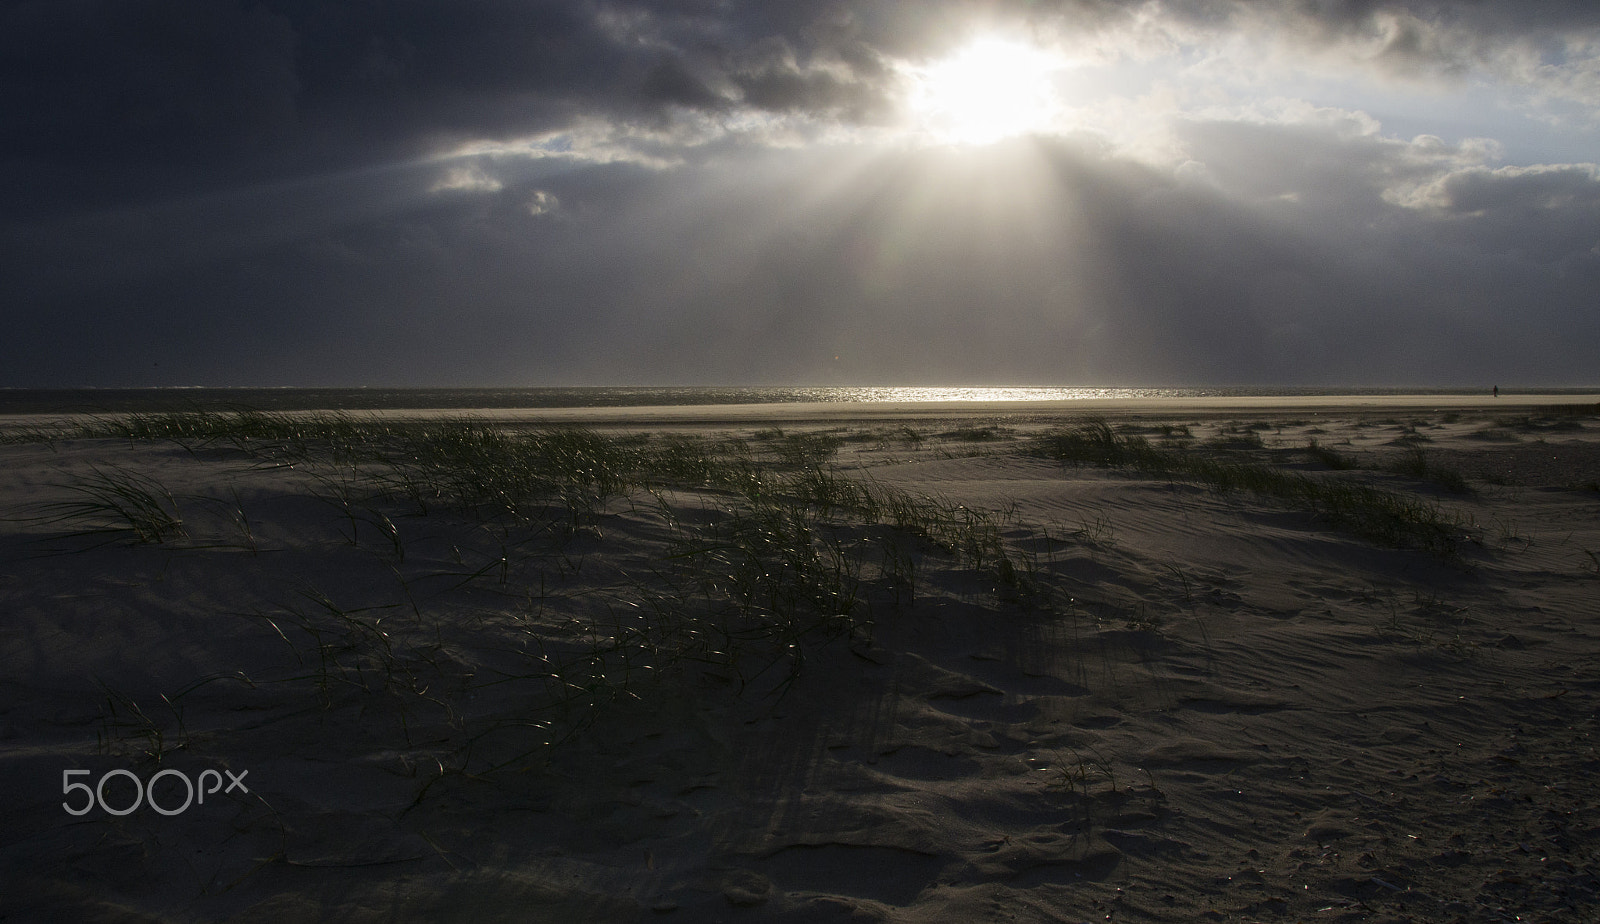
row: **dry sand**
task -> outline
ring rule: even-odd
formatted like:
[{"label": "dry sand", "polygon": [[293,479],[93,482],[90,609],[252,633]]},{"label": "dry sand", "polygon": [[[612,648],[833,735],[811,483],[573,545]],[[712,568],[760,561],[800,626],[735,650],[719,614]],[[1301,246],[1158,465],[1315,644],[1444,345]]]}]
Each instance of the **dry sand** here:
[{"label": "dry sand", "polygon": [[[1595,786],[1600,650],[1600,421],[1592,405],[1576,413],[1426,398],[1416,403],[1096,407],[1148,435],[1262,444],[1253,454],[1301,471],[1322,470],[1302,449],[1313,438],[1364,466],[1334,474],[1424,499],[1464,518],[1454,555],[1380,547],[1279,502],[1168,477],[1068,466],[1024,452],[1034,436],[1083,408],[995,407],[813,412],[722,408],[554,415],[615,430],[842,431],[832,470],[998,516],[1010,554],[1034,571],[1031,585],[872,524],[839,523],[825,534],[840,547],[886,550],[900,577],[868,571],[854,628],[804,655],[750,648],[741,661],[671,664],[606,646],[645,616],[717,594],[718,531],[737,518],[726,492],[687,486],[625,493],[582,515],[523,528],[375,495],[362,467],[216,445],[103,438],[0,444],[0,842],[0,919],[304,921],[1600,921],[1600,811]],[[174,493],[187,535],[139,544],[126,535],[70,536],[74,523],[35,519],[100,471],[142,472]],[[101,782],[112,809],[132,802],[132,783],[166,770],[242,774],[242,787],[176,813],[68,814],[64,781]],[[1430,464],[1465,476],[1471,495],[1380,469],[1422,447]],[[184,784],[169,774],[156,792],[167,808],[183,801]]]}]

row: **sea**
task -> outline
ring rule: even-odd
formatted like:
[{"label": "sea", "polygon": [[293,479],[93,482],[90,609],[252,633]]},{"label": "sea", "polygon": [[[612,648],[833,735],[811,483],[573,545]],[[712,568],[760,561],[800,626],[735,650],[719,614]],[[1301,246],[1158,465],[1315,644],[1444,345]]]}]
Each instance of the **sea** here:
[{"label": "sea", "polygon": [[[241,410],[286,411],[298,410],[473,409],[830,403],[1005,401],[1059,401],[1105,399],[1423,395],[1481,395],[1490,392],[1490,386],[1447,388],[1389,387],[1111,387],[1043,386],[985,387],[983,386],[627,386],[399,388],[377,387],[193,387],[58,389],[0,389],[0,414],[46,414]],[[1600,395],[1600,388],[1499,388],[1499,394]]]}]

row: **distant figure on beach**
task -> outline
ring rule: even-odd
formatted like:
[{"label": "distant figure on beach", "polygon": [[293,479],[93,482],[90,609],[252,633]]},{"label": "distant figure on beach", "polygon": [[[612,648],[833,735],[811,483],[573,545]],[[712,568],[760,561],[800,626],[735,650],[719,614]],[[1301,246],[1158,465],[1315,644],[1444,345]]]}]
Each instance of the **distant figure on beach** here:
[{"label": "distant figure on beach", "polygon": [[1493,397],[1498,398],[1498,387],[1497,385],[1493,387]]}]

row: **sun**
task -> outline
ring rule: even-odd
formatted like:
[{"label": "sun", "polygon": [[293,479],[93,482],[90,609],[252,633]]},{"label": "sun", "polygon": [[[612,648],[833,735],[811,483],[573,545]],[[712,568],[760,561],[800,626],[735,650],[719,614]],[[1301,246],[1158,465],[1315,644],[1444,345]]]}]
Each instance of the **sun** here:
[{"label": "sun", "polygon": [[1044,131],[1052,126],[1061,107],[1053,84],[1055,73],[1064,66],[1059,58],[1032,44],[1000,36],[986,36],[974,40],[945,58],[912,71],[911,110],[921,128],[944,141],[959,144],[987,144],[1018,135]]}]

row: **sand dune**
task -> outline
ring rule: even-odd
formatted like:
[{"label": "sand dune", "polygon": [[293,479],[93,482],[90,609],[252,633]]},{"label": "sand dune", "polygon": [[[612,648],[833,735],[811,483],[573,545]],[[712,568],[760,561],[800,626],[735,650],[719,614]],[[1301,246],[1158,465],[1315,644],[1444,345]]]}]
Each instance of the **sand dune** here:
[{"label": "sand dune", "polygon": [[[503,445],[495,427],[531,423],[486,413],[470,426],[367,414],[332,430],[135,439],[59,429],[0,445],[0,908],[20,920],[1580,921],[1600,902],[1600,805],[1592,798],[1600,694],[1600,425],[1593,408],[1448,402],[1100,408],[1123,435],[1175,457],[1229,460],[1422,504],[1443,532],[1430,544],[1377,542],[1349,520],[1253,489],[1223,490],[1196,472],[1078,464],[1041,452],[1043,436],[1078,423],[1078,408],[681,409],[553,415],[605,429],[539,443],[552,431],[512,428]],[[208,770],[242,776],[242,788],[165,815],[146,805],[117,816],[63,780],[103,784],[103,803],[128,806],[143,783],[169,808]]]}]

